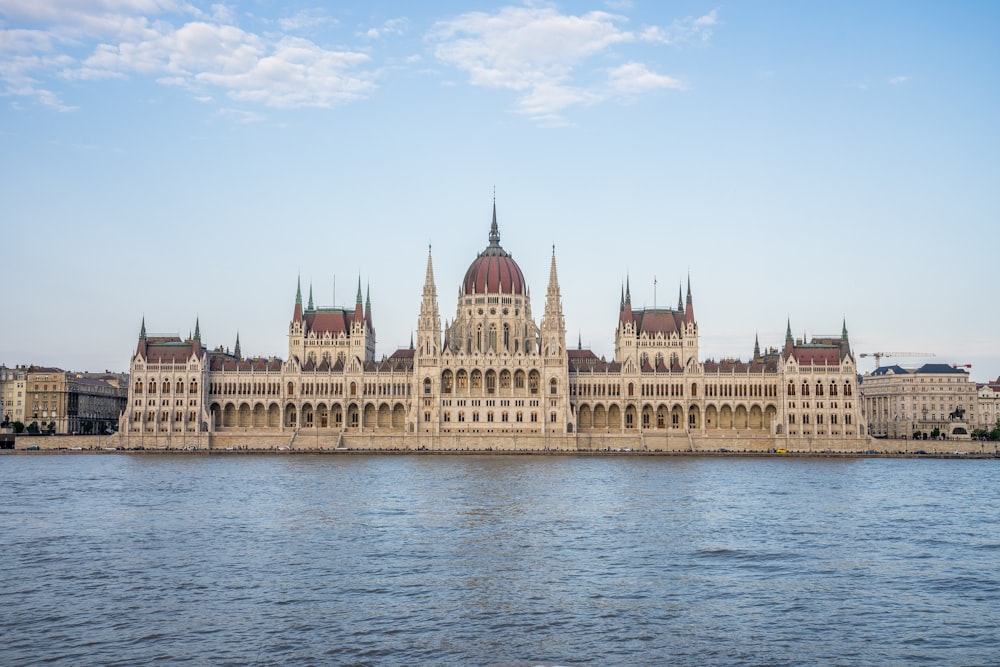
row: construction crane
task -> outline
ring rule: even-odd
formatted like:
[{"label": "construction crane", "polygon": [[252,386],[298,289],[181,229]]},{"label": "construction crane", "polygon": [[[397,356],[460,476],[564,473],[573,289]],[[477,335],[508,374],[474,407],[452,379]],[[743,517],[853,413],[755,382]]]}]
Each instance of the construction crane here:
[{"label": "construction crane", "polygon": [[857,356],[862,357],[873,357],[875,360],[875,366],[877,370],[880,366],[880,361],[882,357],[933,357],[936,355],[932,353],[912,352],[876,352],[874,353],[862,353]]}]

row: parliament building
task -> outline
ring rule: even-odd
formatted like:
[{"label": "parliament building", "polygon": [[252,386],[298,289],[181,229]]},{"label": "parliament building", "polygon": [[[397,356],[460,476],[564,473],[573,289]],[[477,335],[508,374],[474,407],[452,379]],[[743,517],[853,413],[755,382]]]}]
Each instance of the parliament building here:
[{"label": "parliament building", "polygon": [[749,359],[701,360],[699,334],[689,278],[685,299],[679,294],[676,308],[633,308],[628,283],[623,288],[614,330],[615,354],[610,362],[585,349],[568,345],[554,249],[539,320],[532,313],[531,292],[517,263],[501,245],[495,204],[486,248],[475,256],[459,285],[456,316],[442,327],[432,256],[429,250],[415,337],[409,347],[378,359],[370,298],[358,287],[354,309],[315,307],[311,289],[305,305],[299,284],[288,330],[287,359],[242,356],[238,336],[233,350],[204,347],[198,322],[188,339],[147,335],[144,319],[132,362],[128,402],[118,430],[124,447],[319,450],[567,451],[862,450],[867,437],[857,393],[857,371],[845,323],[840,334],[795,341],[788,323],[784,344],[762,351],[756,341]]}]

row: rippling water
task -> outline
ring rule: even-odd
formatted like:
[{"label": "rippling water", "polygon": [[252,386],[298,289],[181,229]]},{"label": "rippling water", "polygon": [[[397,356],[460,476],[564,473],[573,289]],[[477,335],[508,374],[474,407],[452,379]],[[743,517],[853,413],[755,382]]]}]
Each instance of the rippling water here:
[{"label": "rippling water", "polygon": [[996,461],[754,458],[415,456],[76,455],[0,457],[0,557],[0,664],[339,665],[1000,665],[1000,469]]}]

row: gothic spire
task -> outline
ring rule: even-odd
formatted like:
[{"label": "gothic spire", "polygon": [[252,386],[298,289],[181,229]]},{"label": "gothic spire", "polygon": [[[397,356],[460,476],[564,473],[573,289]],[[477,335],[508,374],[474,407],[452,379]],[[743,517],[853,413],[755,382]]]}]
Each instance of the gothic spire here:
[{"label": "gothic spire", "polygon": [[683,312],[683,304],[682,287],[680,282],[678,288],[678,299],[677,312]]},{"label": "gothic spire", "polygon": [[428,249],[428,255],[426,272],[424,290],[424,295],[429,295],[436,294],[436,290],[434,280],[432,261],[431,247],[429,244]]},{"label": "gothic spire", "polygon": [[237,332],[235,344],[234,349],[234,356],[238,359],[242,359],[241,352],[241,348],[240,343],[239,332]]},{"label": "gothic spire", "polygon": [[297,276],[297,286],[295,304],[293,312],[293,322],[302,322],[302,306],[301,283],[301,277]]},{"label": "gothic spire", "polygon": [[141,341],[145,341],[147,337],[145,322],[143,315],[139,338]]},{"label": "gothic spire", "polygon": [[753,356],[754,359],[759,359],[761,355],[760,356],[759,337],[755,332],[755,340]]},{"label": "gothic spire", "polygon": [[495,197],[494,195],[492,218],[492,222],[489,236],[490,246],[499,246],[500,239],[498,229],[496,213],[496,204]]},{"label": "gothic spire", "polygon": [[365,320],[367,324],[369,329],[373,329],[371,315],[370,285],[366,285],[366,292],[365,315]]},{"label": "gothic spire", "polygon": [[198,317],[196,317],[196,323],[194,335],[194,340],[200,341],[201,337],[200,330],[200,322]]},{"label": "gothic spire", "polygon": [[313,293],[312,285],[310,282],[309,291],[309,295],[307,309],[311,311],[314,310]]},{"label": "gothic spire", "polygon": [[685,309],[685,322],[688,324],[694,324],[695,320],[693,308],[693,304],[691,292],[691,287],[690,274],[688,274],[687,287],[687,293]]}]

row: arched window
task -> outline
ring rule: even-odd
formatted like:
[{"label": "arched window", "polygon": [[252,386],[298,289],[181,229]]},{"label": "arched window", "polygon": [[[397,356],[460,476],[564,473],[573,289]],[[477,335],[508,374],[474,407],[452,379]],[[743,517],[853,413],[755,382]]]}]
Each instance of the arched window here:
[{"label": "arched window", "polygon": [[497,330],[495,324],[491,324],[489,330],[489,349],[496,351],[497,347]]},{"label": "arched window", "polygon": [[558,383],[556,379],[552,378],[549,383],[550,387],[550,395],[556,395],[558,391]]},{"label": "arched window", "polygon": [[691,396],[693,397],[697,396],[697,384],[693,383],[692,382],[691,389]]},{"label": "arched window", "polygon": [[503,350],[509,350],[510,344],[509,336],[510,332],[509,325],[505,323],[503,326]]},{"label": "arched window", "polygon": [[794,382],[790,381],[789,381],[787,392],[788,396],[793,396],[793,398],[796,394]]},{"label": "arched window", "polygon": [[189,386],[189,393],[193,394],[198,392],[197,391],[197,381],[192,379]]},{"label": "arched window", "polygon": [[424,393],[425,395],[429,395],[431,392],[432,384],[430,378],[425,378],[423,383]]},{"label": "arched window", "polygon": [[802,396],[807,397],[810,395],[809,392],[809,386],[807,382],[803,380],[802,387]]},{"label": "arched window", "polygon": [[290,381],[287,384],[287,392],[288,396],[294,396],[294,383]]}]

